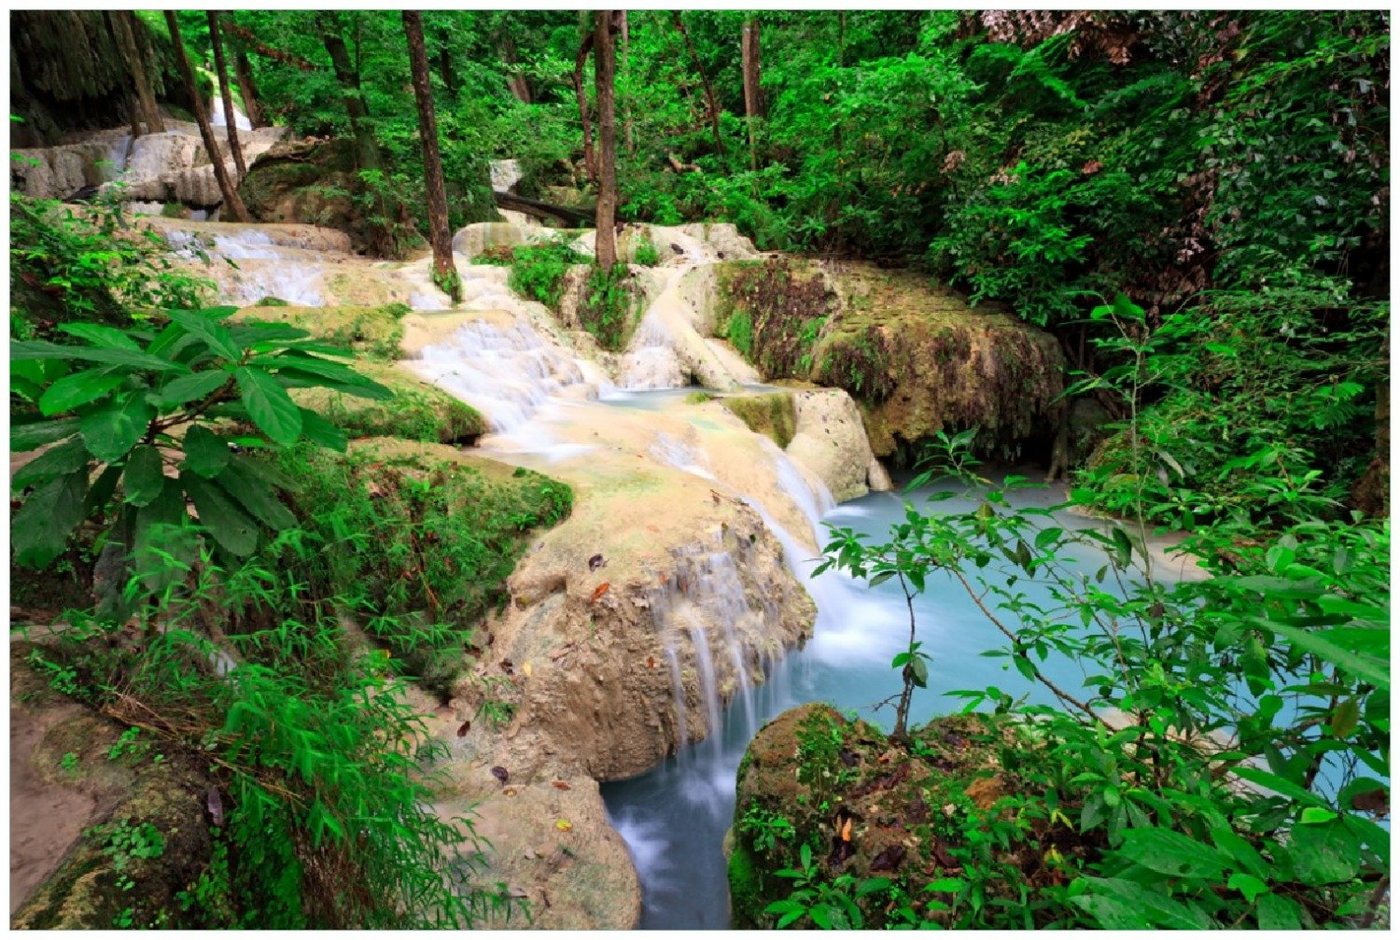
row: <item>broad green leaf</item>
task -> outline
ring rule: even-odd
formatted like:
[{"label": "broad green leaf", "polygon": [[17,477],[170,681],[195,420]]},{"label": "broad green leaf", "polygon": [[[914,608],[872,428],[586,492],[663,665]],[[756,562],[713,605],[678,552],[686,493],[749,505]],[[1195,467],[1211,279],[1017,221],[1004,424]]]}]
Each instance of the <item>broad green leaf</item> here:
[{"label": "broad green leaf", "polygon": [[301,411],[303,424],[302,433],[306,440],[334,451],[343,453],[347,445],[347,438],[345,432],[313,411],[303,408]]},{"label": "broad green leaf", "polygon": [[105,510],[113,494],[124,467],[108,465],[91,485],[85,497],[84,516],[91,517]]},{"label": "broad green leaf", "polygon": [[1270,892],[1260,897],[1256,907],[1259,929],[1267,931],[1295,931],[1301,929],[1297,905],[1292,900]]},{"label": "broad green leaf", "polygon": [[180,580],[198,556],[198,538],[195,529],[184,524],[188,517],[184,491],[177,479],[165,478],[160,494],[136,513],[134,547],[135,570],[147,590],[156,594]]},{"label": "broad green leaf", "polygon": [[71,374],[53,383],[38,400],[38,408],[43,415],[50,416],[66,412],[100,398],[124,384],[128,376],[123,373],[114,373],[108,369],[93,369]]},{"label": "broad green leaf", "polygon": [[1094,916],[1105,929],[1143,929],[1147,927],[1160,927],[1174,929],[1207,929],[1213,926],[1208,916],[1198,908],[1171,897],[1161,886],[1147,887],[1125,879],[1113,878],[1085,878],[1089,889],[1071,901]]},{"label": "broad green leaf", "polygon": [[11,360],[47,359],[79,360],[126,366],[136,369],[155,371],[189,371],[182,364],[157,357],[144,352],[121,349],[108,349],[96,347],[59,345],[42,341],[11,341]]},{"label": "broad green leaf", "polygon": [[298,490],[298,481],[278,470],[270,462],[246,455],[240,454],[234,456],[231,462],[247,472],[280,490],[293,491]]},{"label": "broad green leaf", "polygon": [[227,442],[201,425],[192,425],[187,431],[183,441],[185,458],[181,465],[183,470],[210,479],[217,477],[228,464],[231,454]]},{"label": "broad green leaf", "polygon": [[1360,850],[1358,838],[1338,819],[1328,823],[1295,826],[1290,833],[1289,851],[1296,877],[1309,884],[1328,884],[1347,881],[1356,876],[1360,865]]},{"label": "broad green leaf", "polygon": [[287,387],[323,388],[356,397],[379,401],[393,399],[394,393],[386,387],[357,374],[357,380],[353,382],[341,382],[322,374],[309,372],[300,368],[294,368],[283,366],[276,373],[277,384]]},{"label": "broad green leaf", "polygon": [[302,430],[301,410],[291,399],[285,390],[267,373],[240,366],[235,372],[244,405],[254,423],[277,443],[290,444],[296,441]]},{"label": "broad green leaf", "polygon": [[165,483],[162,459],[156,447],[149,445],[140,445],[132,451],[126,462],[123,482],[126,502],[138,507],[147,506],[160,495]]},{"label": "broad green leaf", "polygon": [[180,482],[193,501],[200,522],[219,545],[236,557],[245,557],[255,551],[258,541],[258,531],[255,524],[216,482],[206,480],[194,474],[181,473]]},{"label": "broad green leaf", "polygon": [[1257,617],[1250,617],[1250,621],[1289,640],[1298,647],[1350,672],[1358,678],[1370,682],[1385,691],[1389,691],[1389,662],[1378,658],[1362,655],[1337,645],[1324,636],[1305,629]]},{"label": "broad green leaf", "polygon": [[217,355],[232,362],[240,361],[244,351],[234,342],[227,329],[201,311],[168,310],[166,313],[171,321],[201,340]]},{"label": "broad green leaf", "polygon": [[241,505],[249,514],[277,531],[296,525],[296,517],[280,500],[270,486],[255,474],[247,469],[247,463],[232,463],[217,477],[217,481],[229,495]]},{"label": "broad green leaf", "polygon": [[84,517],[84,499],[88,485],[88,473],[85,467],[72,473],[51,480],[29,496],[11,521],[11,544],[16,563],[39,569],[44,568],[65,551],[69,535]]},{"label": "broad green leaf", "polygon": [[927,662],[923,658],[916,656],[909,664],[912,673],[912,677],[915,685],[920,688],[926,688],[929,674]]},{"label": "broad green leaf", "polygon": [[1269,891],[1269,886],[1259,878],[1240,872],[1236,872],[1229,877],[1228,887],[1242,893],[1248,903],[1253,903],[1256,897]]},{"label": "broad green leaf", "polygon": [[19,491],[31,485],[49,480],[55,477],[73,473],[87,467],[89,458],[86,447],[79,438],[74,437],[45,451],[27,463],[14,474],[11,481],[11,491]]},{"label": "broad green leaf", "polygon": [[80,422],[80,432],[90,452],[103,462],[112,463],[124,457],[147,431],[155,413],[142,393],[130,393],[112,400],[99,409],[82,418]]},{"label": "broad green leaf", "polygon": [[22,424],[12,424],[10,431],[10,447],[12,452],[21,453],[30,451],[47,444],[69,436],[77,432],[79,428],[79,420],[76,416],[58,419],[39,421]]},{"label": "broad green leaf", "polygon": [[1160,828],[1124,829],[1123,842],[1117,853],[1153,871],[1178,878],[1219,878],[1227,861],[1215,848],[1168,829]]},{"label": "broad green leaf", "polygon": [[75,323],[71,324],[59,324],[58,329],[98,347],[110,349],[122,349],[140,352],[142,348],[132,337],[121,331],[108,326],[92,323]]},{"label": "broad green leaf", "polygon": [[292,341],[310,337],[309,331],[284,323],[257,321],[245,321],[239,323],[229,324],[227,328],[234,341],[246,347],[254,346],[261,343],[272,345],[274,341]]},{"label": "broad green leaf", "polygon": [[167,406],[179,405],[186,402],[204,398],[212,394],[232,379],[231,374],[220,370],[206,370],[174,378],[159,389],[158,393],[163,404]]}]

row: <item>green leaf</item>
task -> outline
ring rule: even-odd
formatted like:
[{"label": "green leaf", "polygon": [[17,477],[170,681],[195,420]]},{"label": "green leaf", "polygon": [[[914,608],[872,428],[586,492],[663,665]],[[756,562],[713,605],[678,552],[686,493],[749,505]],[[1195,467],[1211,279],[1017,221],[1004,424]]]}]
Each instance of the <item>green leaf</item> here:
[{"label": "green leaf", "polygon": [[177,479],[165,478],[159,495],[136,513],[134,546],[133,551],[137,573],[148,591],[158,594],[181,578],[198,555],[198,540],[194,530],[184,524],[188,518],[183,489]]},{"label": "green leaf", "polygon": [[1112,536],[1116,550],[1117,558],[1120,567],[1126,567],[1131,561],[1132,544],[1126,530],[1116,526],[1112,531]]},{"label": "green leaf", "polygon": [[1359,840],[1339,819],[1329,823],[1295,826],[1290,833],[1289,853],[1293,863],[1294,871],[1298,878],[1309,884],[1318,885],[1348,881],[1356,876],[1360,866]]},{"label": "green leaf", "polygon": [[112,400],[103,407],[82,418],[79,425],[81,434],[90,452],[100,460],[109,463],[115,462],[128,453],[146,431],[155,415],[154,409],[146,402],[144,393],[136,392]]},{"label": "green leaf", "polygon": [[1270,892],[1260,897],[1256,909],[1259,929],[1267,931],[1295,931],[1301,929],[1297,905],[1292,900]]},{"label": "green leaf", "polygon": [[14,474],[11,481],[11,491],[19,491],[31,485],[49,480],[55,477],[73,473],[81,469],[85,470],[89,459],[86,447],[79,438],[75,437],[63,443],[51,448],[27,463]]},{"label": "green leaf", "polygon": [[1118,854],[1153,871],[1179,878],[1218,878],[1222,873],[1227,861],[1215,848],[1168,829],[1154,827],[1146,829],[1126,829],[1122,831],[1123,841]]},{"label": "green leaf", "polygon": [[162,460],[159,451],[152,445],[140,445],[133,450],[126,463],[123,479],[126,502],[138,507],[147,506],[160,495],[165,483]]},{"label": "green leaf", "polygon": [[11,341],[11,360],[48,359],[79,360],[126,366],[136,369],[155,371],[189,371],[182,364],[156,357],[147,353],[122,349],[106,349],[94,347],[61,345],[40,341]]},{"label": "green leaf", "polygon": [[58,329],[98,347],[110,349],[121,349],[140,352],[142,348],[132,337],[121,331],[108,326],[92,323],[59,324]]},{"label": "green leaf", "polygon": [[206,370],[174,378],[159,389],[158,394],[163,405],[171,407],[190,401],[207,397],[231,380],[232,376],[227,372],[219,370]]},{"label": "green leaf", "polygon": [[1083,878],[1089,887],[1085,893],[1071,899],[1073,903],[1090,913],[1104,929],[1143,929],[1149,927],[1161,927],[1173,929],[1206,929],[1212,926],[1210,919],[1198,908],[1175,899],[1162,890],[1155,890],[1125,879],[1111,878]]},{"label": "green leaf", "polygon": [[242,463],[231,463],[217,478],[218,483],[250,514],[273,529],[280,530],[296,525],[296,517],[279,499],[271,487]]},{"label": "green leaf", "polygon": [[927,662],[921,657],[915,656],[909,664],[912,673],[912,677],[915,685],[920,688],[927,688],[928,677],[929,675]]},{"label": "green leaf", "polygon": [[69,375],[55,382],[43,393],[38,402],[39,411],[46,416],[64,413],[102,397],[125,383],[128,377],[125,373],[114,373],[108,369],[91,369]]},{"label": "green leaf", "polygon": [[181,472],[180,483],[193,501],[200,523],[220,546],[236,557],[245,557],[255,551],[258,540],[258,531],[255,523],[250,519],[218,484],[195,475]]},{"label": "green leaf", "polygon": [[302,432],[306,440],[331,450],[343,453],[347,445],[347,436],[343,430],[309,409],[301,408],[303,425]]},{"label": "green leaf", "polygon": [[1370,682],[1385,691],[1389,691],[1389,663],[1379,658],[1361,655],[1337,645],[1323,636],[1305,629],[1252,616],[1250,621],[1289,640],[1298,647],[1350,672],[1358,678]]},{"label": "green leaf", "polygon": [[254,423],[275,441],[284,445],[294,443],[302,431],[301,410],[291,399],[285,390],[267,373],[240,366],[235,372],[244,405]]},{"label": "green leaf", "polygon": [[44,568],[65,551],[69,535],[84,517],[84,499],[88,484],[88,473],[85,467],[72,473],[51,480],[28,497],[11,521],[11,545],[16,563],[39,569]]},{"label": "green leaf", "polygon": [[192,425],[187,431],[183,441],[185,458],[181,465],[182,469],[208,479],[216,478],[228,464],[231,454],[227,442],[201,425]]},{"label": "green leaf", "polygon": [[24,453],[69,436],[77,432],[79,428],[79,420],[76,416],[52,420],[31,422],[26,424],[12,424],[10,431],[10,448],[13,453]]},{"label": "green leaf", "polygon": [[166,310],[170,320],[190,334],[199,338],[219,357],[232,362],[240,361],[244,351],[234,342],[227,329],[211,318],[203,311]]},{"label": "green leaf", "polygon": [[1231,875],[1228,881],[1228,887],[1241,892],[1248,903],[1253,903],[1256,897],[1269,891],[1269,886],[1263,881],[1258,878],[1248,874],[1238,872]]}]

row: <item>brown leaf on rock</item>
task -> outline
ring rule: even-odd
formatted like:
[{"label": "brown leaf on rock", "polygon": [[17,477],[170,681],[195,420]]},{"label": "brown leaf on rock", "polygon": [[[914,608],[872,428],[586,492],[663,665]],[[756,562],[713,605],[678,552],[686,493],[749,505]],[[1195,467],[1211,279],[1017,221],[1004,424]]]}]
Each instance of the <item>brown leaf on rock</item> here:
[{"label": "brown leaf on rock", "polygon": [[609,590],[610,586],[609,582],[603,582],[597,586],[593,592],[589,604],[596,603]]},{"label": "brown leaf on rock", "polygon": [[571,785],[562,780],[556,780],[552,782],[552,786],[557,789],[566,791],[571,789]]},{"label": "brown leaf on rock", "polygon": [[491,774],[503,785],[507,783],[509,779],[509,774],[507,770],[500,766],[495,766],[491,768]]},{"label": "brown leaf on rock", "polygon": [[457,730],[457,737],[464,737],[470,729],[472,721],[468,720],[462,723]]}]

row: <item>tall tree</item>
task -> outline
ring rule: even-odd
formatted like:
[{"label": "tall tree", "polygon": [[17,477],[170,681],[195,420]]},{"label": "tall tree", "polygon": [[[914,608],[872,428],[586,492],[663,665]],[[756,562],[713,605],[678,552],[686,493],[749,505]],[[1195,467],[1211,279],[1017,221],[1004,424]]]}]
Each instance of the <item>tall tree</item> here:
[{"label": "tall tree", "polygon": [[413,86],[418,110],[421,142],[424,161],[428,216],[434,267],[434,282],[452,297],[454,303],[461,300],[461,285],[453,259],[446,196],[430,80],[429,64],[424,42],[421,12],[404,10],[402,16],[408,46]]},{"label": "tall tree", "polygon": [[617,263],[615,217],[618,198],[616,175],[616,139],[614,93],[615,61],[613,34],[616,28],[618,11],[600,10],[595,15],[596,24],[594,42],[595,78],[598,114],[599,157],[595,244],[596,263],[608,271]]},{"label": "tall tree", "polygon": [[248,211],[231,180],[213,132],[184,46],[175,12],[167,10],[165,16],[179,70],[191,100],[196,120],[206,151],[211,159],[216,180],[223,197],[223,203],[236,222],[250,222]]},{"label": "tall tree", "polygon": [[691,59],[700,77],[707,102],[707,110],[714,140],[716,154],[721,157],[725,154],[719,126],[719,109],[716,96],[711,83],[684,24],[680,11],[672,11],[672,20],[683,39]]},{"label": "tall tree", "polygon": [[206,12],[214,58],[216,74],[219,86],[228,142],[240,180],[247,174],[247,169],[238,135],[237,122],[219,28],[219,15],[216,11],[210,10]]},{"label": "tall tree", "polygon": [[343,100],[356,144],[357,165],[361,169],[383,170],[383,163],[370,121],[368,108],[365,102],[358,71],[353,67],[349,53],[342,36],[340,24],[334,13],[324,11],[316,14],[323,44],[330,58],[336,79],[341,88]]},{"label": "tall tree", "polygon": [[235,73],[244,105],[245,113],[251,125],[255,129],[266,125],[248,57],[242,42],[235,40],[234,49]]},{"label": "tall tree", "polygon": [[590,182],[598,184],[598,168],[593,146],[587,98],[584,82],[584,68],[588,57],[595,45],[596,26],[584,31],[576,58],[573,77],[582,130],[584,157],[586,174]]},{"label": "tall tree", "polygon": [[760,83],[760,58],[759,27],[756,16],[751,15],[745,18],[742,28],[741,49],[745,110],[751,161],[751,169],[757,169],[757,155],[755,125],[755,120],[762,116],[763,108]]},{"label": "tall tree", "polygon": [[141,117],[145,124],[145,133],[163,133],[165,129],[155,99],[145,65],[135,38],[135,14],[129,10],[119,10],[108,14],[113,33],[122,56],[132,77]]}]

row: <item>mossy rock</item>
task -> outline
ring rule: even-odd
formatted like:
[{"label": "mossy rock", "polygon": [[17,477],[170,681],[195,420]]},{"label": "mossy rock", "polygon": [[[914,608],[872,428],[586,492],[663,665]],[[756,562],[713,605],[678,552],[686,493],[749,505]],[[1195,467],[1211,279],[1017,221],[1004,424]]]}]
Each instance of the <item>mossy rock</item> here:
[{"label": "mossy rock", "polygon": [[[792,893],[793,880],[776,876],[781,869],[801,868],[800,855],[804,844],[826,880],[849,874],[857,885],[872,877],[888,878],[910,898],[920,916],[937,922],[941,912],[927,907],[930,897],[923,889],[930,881],[962,874],[950,850],[966,838],[964,826],[998,814],[1003,798],[1016,792],[1018,781],[999,761],[1005,748],[1033,751],[1039,744],[1023,725],[979,714],[940,717],[913,731],[909,744],[897,744],[866,721],[850,721],[825,704],[809,704],[790,710],[765,726],[750,744],[738,774],[729,866],[733,924],[740,928],[771,928],[777,919],[764,909]],[[887,927],[887,897],[881,893],[858,899],[866,928]],[[1039,860],[1012,847],[1001,854],[1006,861],[1021,859],[1033,868]],[[802,920],[793,926],[812,927]]]},{"label": "mossy rock", "polygon": [[972,307],[962,295],[916,272],[883,270],[865,263],[798,261],[784,258],[720,264],[717,330],[771,381],[795,379],[844,388],[859,404],[873,452],[881,458],[916,456],[919,445],[939,432],[978,427],[977,451],[1001,458],[1016,458],[1022,441],[1039,435],[1049,442],[1063,417],[1064,357],[1056,339],[998,307]]},{"label": "mossy rock", "polygon": [[402,319],[412,311],[407,305],[394,303],[375,306],[357,306],[351,305],[316,307],[290,305],[272,298],[274,302],[243,308],[234,318],[286,324],[306,330],[314,337],[331,345],[340,346],[353,351],[366,358],[389,362],[400,358],[400,346],[403,336]]},{"label": "mossy rock", "polygon": [[754,395],[728,396],[719,399],[722,405],[742,420],[754,432],[768,436],[781,448],[786,448],[795,434],[796,422],[795,408],[792,395],[786,392],[777,392]]},{"label": "mossy rock", "polygon": [[478,411],[434,385],[421,380],[401,364],[366,361],[355,363],[355,370],[388,388],[395,394],[392,399],[378,401],[324,389],[296,389],[291,392],[293,399],[302,406],[313,409],[352,437],[394,437],[413,441],[471,447],[488,429],[486,421]]}]

